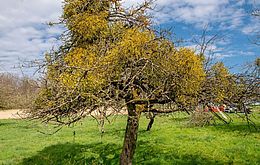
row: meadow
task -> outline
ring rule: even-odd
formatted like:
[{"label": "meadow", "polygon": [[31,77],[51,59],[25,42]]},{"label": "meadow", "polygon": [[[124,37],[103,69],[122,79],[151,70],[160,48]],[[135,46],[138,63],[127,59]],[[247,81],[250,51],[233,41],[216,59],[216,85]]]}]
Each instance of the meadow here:
[{"label": "meadow", "polygon": [[[198,127],[192,127],[188,125],[189,116],[182,113],[174,113],[173,115],[165,116],[157,116],[153,127],[151,131],[146,131],[148,120],[142,115],[138,137],[138,142],[133,164],[225,164],[260,164],[260,133],[253,128],[249,129],[245,120],[235,115],[231,115],[235,121],[227,126],[219,122],[214,126]],[[0,120],[0,164],[9,165],[18,164],[25,165],[46,164],[50,165],[69,164],[118,164],[119,159],[119,155],[121,151],[126,121],[126,116],[117,116],[114,122],[106,125],[105,132],[101,137],[96,121],[91,118],[87,118],[73,126],[63,128],[55,134],[48,135],[56,130],[51,125],[44,125],[37,121],[19,120],[12,119]],[[260,113],[256,113],[252,116],[252,120],[256,122],[258,129],[260,128]]]}]

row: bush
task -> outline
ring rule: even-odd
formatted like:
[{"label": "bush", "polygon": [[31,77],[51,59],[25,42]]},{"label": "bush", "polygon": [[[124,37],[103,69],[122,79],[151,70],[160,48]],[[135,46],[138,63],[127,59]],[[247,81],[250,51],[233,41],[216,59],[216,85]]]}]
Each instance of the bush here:
[{"label": "bush", "polygon": [[202,127],[210,124],[210,123],[213,119],[213,115],[212,117],[211,113],[207,112],[205,112],[201,109],[198,109],[192,113],[190,117],[189,124],[189,125],[194,126],[198,126]]}]

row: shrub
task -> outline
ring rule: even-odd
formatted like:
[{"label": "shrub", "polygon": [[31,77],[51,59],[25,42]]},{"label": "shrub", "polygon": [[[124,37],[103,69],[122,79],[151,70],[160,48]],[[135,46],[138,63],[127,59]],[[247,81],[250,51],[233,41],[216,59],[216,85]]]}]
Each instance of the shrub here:
[{"label": "shrub", "polygon": [[192,113],[190,117],[189,124],[189,125],[194,126],[198,126],[202,127],[210,124],[210,123],[213,119],[213,115],[212,117],[211,113],[203,111],[202,109],[198,109]]}]

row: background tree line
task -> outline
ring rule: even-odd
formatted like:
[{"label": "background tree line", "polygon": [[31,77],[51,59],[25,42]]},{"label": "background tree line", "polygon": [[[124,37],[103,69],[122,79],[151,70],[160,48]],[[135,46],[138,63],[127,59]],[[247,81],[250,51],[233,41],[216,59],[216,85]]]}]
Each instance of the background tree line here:
[{"label": "background tree line", "polygon": [[23,109],[30,108],[36,95],[39,88],[37,83],[38,82],[28,77],[22,77],[9,73],[1,73],[0,76],[0,109]]}]

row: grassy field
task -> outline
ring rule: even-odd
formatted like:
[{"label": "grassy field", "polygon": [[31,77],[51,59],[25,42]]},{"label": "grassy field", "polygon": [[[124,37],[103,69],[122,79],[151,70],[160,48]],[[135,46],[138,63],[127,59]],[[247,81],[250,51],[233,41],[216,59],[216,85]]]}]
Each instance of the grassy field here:
[{"label": "grassy field", "polygon": [[[253,129],[250,131],[245,121],[238,117],[234,117],[235,122],[229,125],[218,124],[217,126],[199,127],[191,127],[187,126],[188,117],[180,113],[175,113],[174,115],[166,117],[156,117],[154,126],[150,132],[145,131],[148,120],[143,116],[141,119],[137,150],[135,155],[134,164],[194,164],[260,164],[260,133]],[[42,134],[42,132],[50,133],[55,130],[49,126],[45,126],[37,122],[17,120],[0,120],[0,164],[21,164],[25,165],[46,164],[50,165],[69,164],[118,164],[119,155],[122,147],[126,117],[120,115],[113,124],[107,125],[105,134],[101,137],[96,122],[92,119],[87,119],[70,128],[65,127],[60,131],[53,135]],[[257,124],[260,129],[260,113],[254,115],[253,119]]]}]

